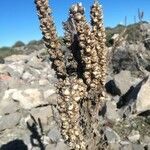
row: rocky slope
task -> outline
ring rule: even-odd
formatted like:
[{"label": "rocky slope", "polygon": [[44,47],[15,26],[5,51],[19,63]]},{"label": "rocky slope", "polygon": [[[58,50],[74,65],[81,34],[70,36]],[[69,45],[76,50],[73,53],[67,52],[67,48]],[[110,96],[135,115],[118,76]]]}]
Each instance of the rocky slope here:
[{"label": "rocky slope", "polygon": [[[53,150],[65,150],[69,149],[62,139],[59,128],[59,114],[57,110],[57,97],[55,85],[56,81],[55,73],[51,68],[51,64],[45,50],[41,46],[31,52],[21,55],[13,55],[5,58],[2,65],[0,63],[0,150]],[[112,56],[112,61],[110,61],[107,81],[106,85],[107,97],[106,105],[100,113],[99,119],[101,123],[101,128],[100,132],[102,135],[102,149],[115,150],[150,150],[150,75],[149,77],[150,52],[149,47],[143,42],[132,43],[125,41],[116,49]],[[144,28],[145,34],[149,33],[149,29],[147,26]]]}]

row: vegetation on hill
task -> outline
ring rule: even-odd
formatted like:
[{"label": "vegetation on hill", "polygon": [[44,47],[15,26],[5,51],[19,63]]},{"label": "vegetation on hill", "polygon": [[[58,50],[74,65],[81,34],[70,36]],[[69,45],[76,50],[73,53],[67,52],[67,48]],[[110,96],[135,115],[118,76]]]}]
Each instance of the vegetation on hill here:
[{"label": "vegetation on hill", "polygon": [[[107,46],[112,46],[112,41],[111,39],[114,34],[119,34],[125,30],[126,27],[126,34],[128,35],[127,40],[129,42],[136,43],[136,42],[141,40],[141,27],[140,29],[141,21],[140,23],[137,23],[131,24],[127,26],[119,24],[115,27],[114,28],[108,27],[106,29],[106,42]],[[148,22],[144,21],[141,23],[146,23]]]}]

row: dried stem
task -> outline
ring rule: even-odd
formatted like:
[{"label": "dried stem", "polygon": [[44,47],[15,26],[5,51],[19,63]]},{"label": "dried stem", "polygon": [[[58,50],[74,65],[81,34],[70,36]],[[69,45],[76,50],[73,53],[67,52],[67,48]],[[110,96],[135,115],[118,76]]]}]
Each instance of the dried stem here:
[{"label": "dried stem", "polygon": [[48,4],[48,0],[35,0],[36,7],[37,9],[40,22],[40,25],[43,36],[44,43],[48,50],[49,55],[50,53],[50,58],[52,62],[52,65],[55,70],[58,77],[59,78],[64,78],[66,77],[66,73],[64,61],[64,57],[62,52],[61,50],[61,46],[57,36],[55,27],[53,21],[52,17],[51,16],[51,9],[50,9]]}]

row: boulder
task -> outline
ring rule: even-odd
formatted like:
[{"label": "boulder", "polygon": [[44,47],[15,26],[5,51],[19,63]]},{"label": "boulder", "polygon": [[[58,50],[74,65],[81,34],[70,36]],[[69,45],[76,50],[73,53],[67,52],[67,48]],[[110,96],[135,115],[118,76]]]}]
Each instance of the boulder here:
[{"label": "boulder", "polygon": [[37,120],[38,120],[38,117],[41,121],[42,125],[47,125],[48,123],[48,119],[53,116],[53,114],[51,106],[47,106],[45,107],[33,108],[30,112],[31,115]]},{"label": "boulder", "polygon": [[15,113],[13,113],[9,115],[4,116],[0,116],[0,131],[11,128],[15,127],[19,122],[21,118],[21,114],[17,112]]},{"label": "boulder", "polygon": [[51,144],[47,145],[45,150],[69,150],[69,148],[63,141],[61,142],[60,142],[56,144]]},{"label": "boulder", "polygon": [[115,75],[114,78],[115,85],[119,88],[117,89],[120,89],[122,95],[126,93],[130,88],[132,85],[132,79],[130,71],[121,71],[120,73]]},{"label": "boulder", "polygon": [[139,131],[132,130],[132,131],[128,137],[129,140],[134,143],[138,141],[140,139],[140,135]]},{"label": "boulder", "polygon": [[148,111],[150,110],[150,76],[149,76],[146,82],[142,85],[140,90],[138,94],[137,93],[136,106],[136,110],[138,114],[143,112]]},{"label": "boulder", "polygon": [[106,138],[108,143],[119,143],[121,139],[120,138],[120,137],[115,131],[108,127],[107,126],[104,132],[104,134]]},{"label": "boulder", "polygon": [[19,108],[18,103],[15,102],[8,99],[2,99],[4,100],[0,101],[0,117],[2,114],[2,116],[6,114],[11,114],[17,111],[18,109],[19,111]]},{"label": "boulder", "polygon": [[120,117],[117,111],[116,103],[113,101],[110,101],[106,102],[106,110],[105,117],[109,120],[113,122],[116,122],[120,120]]},{"label": "boulder", "polygon": [[48,104],[49,103],[43,100],[43,96],[40,90],[39,92],[39,89],[27,89],[25,90],[19,90],[15,91],[12,95],[13,100],[18,101],[20,103],[21,107],[25,109],[29,109],[42,105]]},{"label": "boulder", "polygon": [[36,69],[43,69],[44,67],[42,61],[41,63],[42,60],[36,56],[35,56],[31,57],[31,58],[27,64],[31,67],[35,68]]},{"label": "boulder", "polygon": [[28,61],[29,56],[27,55],[11,55],[13,56],[9,56],[5,58],[5,63],[7,64],[13,62],[23,61],[24,62]]},{"label": "boulder", "polygon": [[27,71],[25,71],[22,76],[22,79],[26,81],[31,80],[33,76],[32,74]]},{"label": "boulder", "polygon": [[57,127],[55,127],[49,131],[48,135],[52,142],[56,142],[56,143],[60,141],[62,139],[61,134]]},{"label": "boulder", "polygon": [[20,62],[14,62],[16,63],[12,63],[8,65],[6,69],[7,69],[8,73],[15,78],[20,78],[21,77],[23,73],[25,68],[24,64],[23,64]]}]

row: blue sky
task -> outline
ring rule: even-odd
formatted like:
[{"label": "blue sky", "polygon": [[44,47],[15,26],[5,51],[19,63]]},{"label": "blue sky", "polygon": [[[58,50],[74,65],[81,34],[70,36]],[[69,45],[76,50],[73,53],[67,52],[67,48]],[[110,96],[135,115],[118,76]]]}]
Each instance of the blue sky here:
[{"label": "blue sky", "polygon": [[[36,13],[34,2],[34,0],[0,0],[0,7],[1,5],[0,12],[0,47],[3,46],[9,46],[13,45],[16,41],[20,40],[26,43],[31,40],[37,40],[42,38],[42,36],[39,27],[39,22]],[[145,20],[150,21],[150,0],[101,0],[101,3],[103,6],[104,13],[105,19],[104,18],[105,26],[114,26],[118,24],[119,23],[123,23],[125,17],[126,15],[128,19],[127,23],[133,23],[135,19],[133,19],[136,14],[137,17],[137,9],[139,8],[145,12],[144,18]],[[62,21],[66,20],[68,15],[68,10],[71,5],[78,2],[82,2],[85,7],[86,11],[86,15],[89,21],[89,15],[90,7],[94,0],[51,0],[50,3],[51,7],[52,7],[54,19],[57,29],[57,31],[59,35],[63,35],[62,25]]]}]

